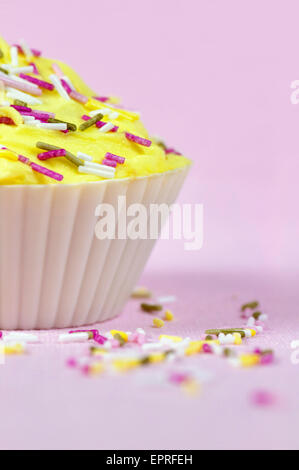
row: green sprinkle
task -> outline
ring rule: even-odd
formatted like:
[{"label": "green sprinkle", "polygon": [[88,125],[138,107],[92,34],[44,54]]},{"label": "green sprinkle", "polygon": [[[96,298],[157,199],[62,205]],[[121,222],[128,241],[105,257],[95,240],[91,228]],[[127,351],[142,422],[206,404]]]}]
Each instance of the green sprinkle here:
[{"label": "green sprinkle", "polygon": [[149,356],[145,356],[147,357],[143,357],[140,361],[140,364],[143,365],[148,365],[150,363],[150,359]]},{"label": "green sprinkle", "polygon": [[28,107],[28,104],[25,102],[17,99],[15,100],[14,101],[14,105],[19,106]]},{"label": "green sprinkle", "polygon": [[49,118],[48,121],[50,123],[63,123],[67,125],[67,129],[71,131],[75,131],[77,130],[77,126],[75,124],[71,123],[61,120],[54,118]]},{"label": "green sprinkle", "polygon": [[80,131],[83,131],[95,124],[98,120],[99,121],[103,118],[103,114],[100,113],[95,116],[87,121],[83,122],[79,127]]},{"label": "green sprinkle", "polygon": [[161,311],[163,309],[162,305],[158,304],[141,303],[141,309],[146,312],[149,313],[151,313],[155,311]]},{"label": "green sprinkle", "polygon": [[274,352],[274,351],[270,349],[266,350],[263,350],[261,353],[261,355],[270,355],[272,354],[273,356]]},{"label": "green sprinkle", "polygon": [[117,333],[113,336],[114,338],[114,339],[118,340],[120,344],[120,346],[124,346],[124,345],[126,342],[122,336],[118,333]]},{"label": "green sprinkle", "polygon": [[211,335],[207,335],[205,338],[205,340],[209,341],[213,340],[213,336]]},{"label": "green sprinkle", "polygon": [[4,56],[4,54],[1,48],[0,51],[0,58],[1,60]]},{"label": "green sprinkle", "polygon": [[246,310],[248,308],[253,310],[257,308],[259,306],[259,302],[258,301],[254,301],[252,302],[247,303],[243,305],[242,304],[241,310],[242,312]]},{"label": "green sprinkle", "polygon": [[[66,150],[66,153],[65,158],[66,158],[77,166],[81,166],[83,164],[82,160],[78,158],[74,155]],[[62,148],[49,144],[42,142],[37,142],[36,145],[37,148],[45,150],[58,150]]]},{"label": "green sprinkle", "polygon": [[262,312],[258,311],[255,312],[251,315],[256,319],[254,320],[259,320],[257,319],[261,316]]},{"label": "green sprinkle", "polygon": [[5,74],[8,75],[8,71],[4,68],[0,67],[0,71]]},{"label": "green sprinkle", "polygon": [[234,355],[231,349],[227,348],[226,347],[223,351],[223,355],[226,357],[230,357],[230,356]]}]

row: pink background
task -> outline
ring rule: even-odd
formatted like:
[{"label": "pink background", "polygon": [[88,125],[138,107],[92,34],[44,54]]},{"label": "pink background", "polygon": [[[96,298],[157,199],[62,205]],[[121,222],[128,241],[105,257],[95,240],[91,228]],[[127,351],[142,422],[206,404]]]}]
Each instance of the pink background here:
[{"label": "pink background", "polygon": [[[244,372],[244,380],[237,371],[211,365],[221,378],[197,403],[182,398],[179,392],[140,392],[132,382],[123,380],[121,386],[126,400],[117,404],[113,394],[115,382],[82,382],[82,378],[64,372],[60,359],[68,354],[47,350],[28,359],[11,359],[15,367],[0,369],[3,376],[0,387],[3,398],[10,396],[10,405],[3,411],[10,425],[2,428],[1,447],[17,447],[180,448],[298,447],[298,370],[289,364],[289,342],[299,336],[298,319],[298,235],[299,106],[290,103],[290,83],[299,77],[299,5],[297,1],[250,0],[127,0],[76,2],[51,0],[50,4],[29,0],[24,3],[12,0],[1,0],[2,34],[11,43],[23,37],[32,46],[41,49],[45,55],[67,60],[102,95],[111,94],[121,96],[125,105],[142,110],[144,122],[153,134],[158,134],[193,160],[194,165],[180,198],[181,202],[203,203],[205,208],[204,247],[200,252],[184,252],[183,242],[159,242],[148,266],[144,281],[164,293],[176,293],[180,299],[175,312],[181,322],[171,328],[178,334],[199,333],[205,326],[236,321],[237,304],[256,296],[265,302],[267,312],[273,315],[272,329],[262,336],[261,345],[276,346],[279,362],[268,370]],[[283,404],[276,410],[252,410],[247,399],[251,389],[265,387],[278,393]],[[141,325],[149,328],[149,320],[128,307],[128,314],[112,324],[128,328]],[[95,414],[105,422],[105,433],[99,437],[91,418]],[[114,417],[121,421],[118,430],[107,422]],[[131,418],[131,434],[121,430]],[[225,433],[223,423],[230,423],[230,433]],[[41,420],[40,413],[46,408],[45,419]],[[16,434],[21,418],[25,423]],[[175,409],[177,427],[172,426]],[[232,295],[237,295],[237,302],[232,304]],[[59,433],[57,422],[64,423]]]}]

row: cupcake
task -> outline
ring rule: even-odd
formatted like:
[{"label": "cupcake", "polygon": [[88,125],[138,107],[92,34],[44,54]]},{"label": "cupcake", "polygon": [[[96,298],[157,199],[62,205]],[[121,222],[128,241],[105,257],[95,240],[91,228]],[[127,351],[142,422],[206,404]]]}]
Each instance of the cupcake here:
[{"label": "cupcake", "polygon": [[[73,327],[107,320],[121,313],[123,307],[141,273],[156,240],[118,236],[118,229],[126,208],[133,204],[142,204],[148,212],[151,204],[172,204],[175,200],[190,166],[189,160],[157,139],[151,138],[141,122],[139,113],[122,107],[115,98],[97,96],[70,67],[61,62],[44,58],[40,52],[23,43],[10,46],[0,38],[0,313],[0,329],[40,329]],[[109,206],[115,209],[115,236],[99,237],[95,228],[103,216],[100,208]],[[120,198],[127,203],[119,208]]]}]

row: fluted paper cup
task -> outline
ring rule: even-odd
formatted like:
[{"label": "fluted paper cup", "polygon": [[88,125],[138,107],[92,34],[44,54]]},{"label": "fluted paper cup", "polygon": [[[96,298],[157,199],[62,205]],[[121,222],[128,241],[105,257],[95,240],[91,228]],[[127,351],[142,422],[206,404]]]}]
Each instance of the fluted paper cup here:
[{"label": "fluted paper cup", "polygon": [[126,196],[126,206],[136,203],[142,204],[149,210],[149,204],[172,204],[176,198],[188,171],[188,167],[159,174],[134,179],[106,180],[100,182],[60,185],[0,186],[0,329],[41,329],[74,327],[110,319],[120,313],[144,267],[156,240],[146,239],[98,239],[95,235],[96,216],[95,209],[101,203],[111,204],[115,209],[117,226],[119,217],[117,207],[119,196]]}]

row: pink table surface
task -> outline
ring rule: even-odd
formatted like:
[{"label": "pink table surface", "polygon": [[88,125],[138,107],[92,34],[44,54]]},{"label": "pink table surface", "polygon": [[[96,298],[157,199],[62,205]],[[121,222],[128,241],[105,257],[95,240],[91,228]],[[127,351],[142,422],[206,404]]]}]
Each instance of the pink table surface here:
[{"label": "pink table surface", "polygon": [[[176,365],[165,364],[139,369],[124,375],[85,377],[77,371],[66,367],[65,362],[68,357],[82,355],[86,349],[86,344],[56,344],[57,332],[39,332],[43,344],[31,346],[28,355],[7,357],[5,365],[0,366],[0,394],[1,398],[0,445],[2,449],[180,449],[243,449],[247,448],[290,449],[299,448],[299,434],[298,430],[299,410],[298,404],[299,366],[292,365],[290,342],[299,338],[298,313],[298,275],[278,276],[266,272],[253,274],[222,272],[211,273],[145,273],[142,282],[157,294],[176,294],[178,301],[171,306],[177,319],[160,330],[151,328],[151,316],[140,312],[137,301],[131,299],[121,317],[97,326],[103,331],[115,327],[128,331],[140,326],[155,337],[162,332],[197,338],[208,327],[243,325],[239,315],[239,307],[241,303],[258,298],[269,317],[268,330],[251,341],[252,347],[274,348],[278,360],[274,365],[247,369],[236,369],[223,359],[208,355],[193,356]],[[202,378],[202,389],[200,395],[188,396],[177,386],[165,382],[160,379],[171,370],[186,369],[195,369]],[[278,403],[268,407],[258,407],[250,402],[250,395],[257,390],[265,390],[275,394]]]}]

